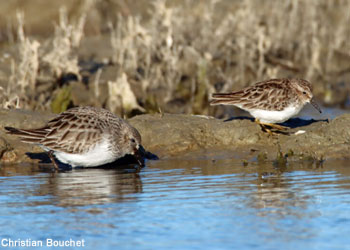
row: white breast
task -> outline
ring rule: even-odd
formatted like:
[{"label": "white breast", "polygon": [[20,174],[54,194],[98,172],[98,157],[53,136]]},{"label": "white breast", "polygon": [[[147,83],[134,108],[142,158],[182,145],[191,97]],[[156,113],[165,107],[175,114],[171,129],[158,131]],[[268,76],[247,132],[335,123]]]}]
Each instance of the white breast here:
[{"label": "white breast", "polygon": [[109,148],[109,144],[108,140],[103,140],[102,143],[96,145],[93,149],[86,153],[82,154],[74,154],[56,151],[54,153],[58,160],[62,162],[70,165],[73,167],[77,166],[88,167],[92,167],[101,165],[112,162],[118,158]]},{"label": "white breast", "polygon": [[259,119],[261,122],[266,123],[281,123],[298,114],[302,108],[304,106],[300,105],[297,105],[299,106],[290,106],[281,111],[273,111],[256,109],[245,110],[247,111],[255,118]]}]

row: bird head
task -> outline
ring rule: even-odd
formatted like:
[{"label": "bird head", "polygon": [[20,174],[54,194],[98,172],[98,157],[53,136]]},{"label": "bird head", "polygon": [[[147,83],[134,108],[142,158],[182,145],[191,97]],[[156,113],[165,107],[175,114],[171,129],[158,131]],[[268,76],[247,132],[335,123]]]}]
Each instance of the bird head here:
[{"label": "bird head", "polygon": [[130,126],[126,126],[126,130],[127,130],[125,134],[124,141],[126,145],[126,154],[129,154],[134,155],[138,163],[141,167],[144,166],[144,161],[145,151],[141,144],[141,136],[137,130],[133,127],[129,125]]},{"label": "bird head", "polygon": [[308,103],[312,104],[315,109],[317,109],[321,114],[322,112],[318,105],[314,100],[313,98],[312,87],[311,83],[305,80],[301,79],[292,79],[291,82],[291,84],[298,97],[299,101],[304,104]]}]

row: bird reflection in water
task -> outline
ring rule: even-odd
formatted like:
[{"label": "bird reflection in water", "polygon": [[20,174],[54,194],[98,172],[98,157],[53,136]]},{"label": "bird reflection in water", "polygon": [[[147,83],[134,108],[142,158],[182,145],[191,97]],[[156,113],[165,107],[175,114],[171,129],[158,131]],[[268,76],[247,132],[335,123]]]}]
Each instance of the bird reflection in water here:
[{"label": "bird reflection in water", "polygon": [[56,172],[50,173],[46,183],[40,185],[39,195],[49,195],[53,196],[53,202],[58,206],[76,206],[101,204],[133,200],[136,198],[132,194],[142,192],[142,182],[139,174],[134,172],[127,172],[122,169],[106,169],[95,168],[91,169],[78,169],[67,172]]}]

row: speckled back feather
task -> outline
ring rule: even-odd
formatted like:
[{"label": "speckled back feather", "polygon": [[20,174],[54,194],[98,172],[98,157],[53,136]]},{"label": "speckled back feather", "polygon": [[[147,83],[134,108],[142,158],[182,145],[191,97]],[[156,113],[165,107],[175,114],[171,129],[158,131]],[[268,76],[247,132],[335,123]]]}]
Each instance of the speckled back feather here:
[{"label": "speckled back feather", "polygon": [[[50,150],[60,151],[66,153],[79,154],[87,152],[99,142],[102,140],[102,136],[110,135],[113,142],[113,146],[118,147],[118,139],[122,140],[121,136],[121,132],[126,126],[134,134],[137,140],[141,143],[141,137],[137,130],[132,127],[126,122],[107,110],[103,109],[99,109],[92,107],[78,107],[67,110],[48,122],[46,126],[36,129],[18,129],[7,127],[6,128],[10,134],[20,135],[21,142],[32,143],[38,144]],[[102,133],[107,131],[110,133]]]},{"label": "speckled back feather", "polygon": [[[213,99],[210,104],[213,105],[225,104],[226,105],[235,105],[240,107],[244,109],[254,109],[273,110],[280,111],[284,109],[292,103],[299,102],[298,97],[294,90],[292,86],[291,79],[273,79],[261,82],[260,82],[236,92],[228,93],[216,93],[212,95]],[[308,88],[311,92],[311,84],[305,80],[297,79],[298,83],[300,83],[304,88]]]}]

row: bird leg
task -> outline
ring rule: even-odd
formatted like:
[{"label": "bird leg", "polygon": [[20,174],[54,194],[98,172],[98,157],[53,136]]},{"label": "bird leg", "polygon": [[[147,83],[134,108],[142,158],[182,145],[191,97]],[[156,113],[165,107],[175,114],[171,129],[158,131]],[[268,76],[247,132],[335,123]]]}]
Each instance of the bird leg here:
[{"label": "bird leg", "polygon": [[[260,122],[260,120],[259,119],[255,119],[255,122],[260,125],[261,129],[265,132],[267,132],[271,135],[279,131],[285,132],[283,131],[290,129],[287,127],[275,124]],[[276,129],[278,131],[272,131],[272,129]]]},{"label": "bird leg", "polygon": [[142,165],[137,164],[135,168],[136,173],[139,173],[140,172],[142,167],[140,166]]},{"label": "bird leg", "polygon": [[50,159],[54,165],[55,169],[58,170],[59,169],[58,165],[55,160],[53,153],[55,151],[50,150],[48,153],[48,155]]}]

